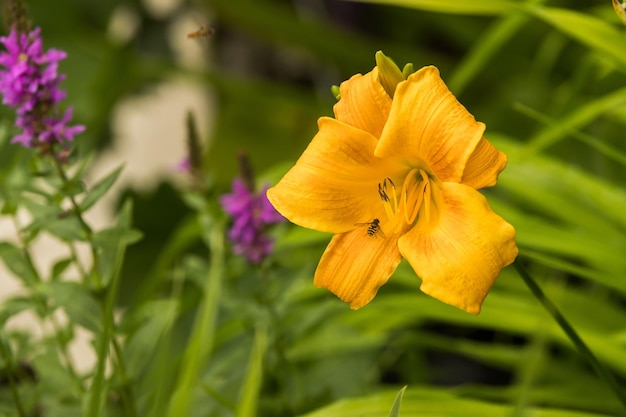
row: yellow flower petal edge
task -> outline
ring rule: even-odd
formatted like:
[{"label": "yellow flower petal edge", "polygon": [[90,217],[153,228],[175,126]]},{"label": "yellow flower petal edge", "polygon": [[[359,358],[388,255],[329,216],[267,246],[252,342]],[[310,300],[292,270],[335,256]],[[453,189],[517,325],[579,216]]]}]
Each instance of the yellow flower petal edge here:
[{"label": "yellow flower petal edge", "polygon": [[[485,125],[474,118],[446,87],[436,67],[421,68],[403,81],[395,70],[383,77],[386,85],[382,87],[378,67],[364,75],[357,75],[342,84],[340,98],[334,109],[336,119],[320,118],[318,133],[291,170],[268,193],[269,200],[284,217],[302,226],[335,234],[319,262],[314,279],[315,284],[329,289],[356,310],[369,303],[394,272],[402,257],[406,258],[422,281],[422,291],[442,301],[477,315],[484,300],[502,268],[510,264],[518,254],[514,228],[491,210],[485,198],[477,189],[495,185],[498,175],[506,167],[507,157],[484,138]],[[382,53],[377,54],[378,62],[390,63]]]},{"label": "yellow flower petal edge", "polygon": [[483,137],[479,142],[474,151],[466,163],[461,182],[476,189],[494,186],[496,183],[498,175],[506,166],[507,162],[507,158],[505,154],[499,151],[489,142]]},{"label": "yellow flower petal edge", "polygon": [[370,226],[365,224],[352,231],[334,236],[321,259],[315,274],[314,282],[316,286],[327,288],[342,300],[350,304],[351,309],[357,309],[369,303],[374,297],[381,286],[386,283],[400,262],[401,258],[397,243],[397,237],[389,236],[372,236],[368,232]]},{"label": "yellow flower petal edge", "polygon": [[400,251],[423,281],[420,290],[438,299],[474,314],[479,314],[482,303],[502,268],[512,263],[518,253],[515,241],[515,231],[513,227],[492,211],[483,195],[468,186],[454,183],[443,183],[443,206],[437,227],[424,231],[418,227],[413,229],[400,238],[399,244]]},{"label": "yellow flower petal edge", "polygon": [[365,131],[378,138],[386,122],[391,106],[392,100],[378,81],[378,71],[376,67],[375,69],[365,75],[358,74],[352,77],[340,85],[340,99],[333,108],[336,119],[357,128]]}]

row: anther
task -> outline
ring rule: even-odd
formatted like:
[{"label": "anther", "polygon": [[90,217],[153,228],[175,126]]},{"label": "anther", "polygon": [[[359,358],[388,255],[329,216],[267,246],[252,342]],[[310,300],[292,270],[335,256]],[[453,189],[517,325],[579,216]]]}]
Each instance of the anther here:
[{"label": "anther", "polygon": [[387,194],[386,194],[384,182],[383,184],[379,183],[378,186],[378,192],[381,199],[385,202],[389,202],[389,198]]}]

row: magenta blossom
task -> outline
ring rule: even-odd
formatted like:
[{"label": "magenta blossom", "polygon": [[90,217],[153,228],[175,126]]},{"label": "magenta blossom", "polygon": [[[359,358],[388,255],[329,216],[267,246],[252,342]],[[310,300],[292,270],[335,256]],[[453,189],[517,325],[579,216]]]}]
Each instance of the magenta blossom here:
[{"label": "magenta blossom", "polygon": [[18,142],[27,147],[42,143],[72,141],[74,135],[84,131],[84,126],[68,126],[72,113],[71,108],[62,113],[56,105],[65,98],[66,93],[58,87],[66,76],[58,73],[58,62],[65,59],[67,55],[64,51],[53,49],[44,52],[42,46],[41,31],[38,27],[29,33],[20,33],[14,28],[7,37],[0,37],[0,41],[7,50],[0,53],[0,75],[0,91],[3,103],[15,108],[17,113],[16,126],[22,129],[22,132],[13,138],[12,142]]},{"label": "magenta blossom", "polygon": [[232,216],[233,224],[229,231],[229,238],[233,244],[233,252],[244,256],[250,263],[258,263],[273,251],[273,240],[264,233],[267,225],[281,222],[285,220],[273,207],[267,199],[266,192],[269,187],[265,186],[260,193],[251,192],[243,180],[238,178],[233,181],[232,193],[224,195],[220,198],[221,205],[226,212]]}]

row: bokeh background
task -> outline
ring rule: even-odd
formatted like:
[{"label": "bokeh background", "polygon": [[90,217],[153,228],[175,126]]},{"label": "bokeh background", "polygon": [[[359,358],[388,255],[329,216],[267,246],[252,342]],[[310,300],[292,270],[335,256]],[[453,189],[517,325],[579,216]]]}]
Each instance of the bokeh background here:
[{"label": "bokeh background", "polygon": [[[56,0],[29,0],[28,9],[34,25],[42,28],[45,45],[69,52],[60,68],[77,123],[88,127],[76,140],[77,153],[94,157],[86,182],[91,183],[122,163],[125,168],[116,187],[87,216],[96,227],[110,223],[121,200],[131,195],[134,201],[133,223],[145,236],[127,251],[117,309],[131,317],[120,324],[128,343],[126,350],[141,415],[160,415],[169,397],[154,394],[153,381],[175,375],[203,285],[190,278],[173,297],[172,286],[181,270],[207,267],[184,259],[190,254],[206,258],[180,191],[190,186],[190,178],[175,168],[187,154],[185,118],[190,111],[195,116],[204,145],[203,164],[218,194],[227,192],[238,171],[237,153],[245,149],[261,182],[274,183],[296,159],[317,130],[317,117],[332,114],[331,86],[374,67],[374,52],[381,50],[402,65],[436,65],[452,91],[479,121],[487,123],[487,137],[508,154],[511,161],[497,188],[486,192],[494,209],[517,228],[521,257],[594,350],[623,384],[626,374],[626,211],[625,175],[626,75],[626,27],[618,19],[609,0],[445,1],[386,1],[367,3],[332,0]],[[261,322],[268,330],[257,415],[386,415],[399,387],[409,384],[402,416],[499,415],[573,416],[618,414],[622,408],[612,393],[592,371],[510,268],[503,272],[478,319],[419,294],[419,281],[405,263],[370,306],[354,313],[327,292],[313,288],[312,274],[329,236],[281,226],[275,259],[264,271],[253,270],[241,260],[231,259],[214,354],[203,369],[192,415],[234,415],[240,389],[246,378],[248,356]],[[89,326],[65,304],[63,313],[77,321],[72,349],[79,370],[89,371],[95,360]],[[57,375],[55,359],[25,350],[23,356],[42,375]],[[58,257],[54,240],[42,238],[34,249],[43,270]],[[27,313],[6,320],[7,329],[45,334]],[[45,401],[50,415],[79,415],[80,406],[63,408],[63,396],[48,395]],[[6,270],[0,273],[6,298],[21,288]],[[6,165],[18,150],[4,146],[0,161]],[[186,34],[211,27],[212,36],[189,39]],[[172,328],[168,300],[180,302]],[[0,234],[11,236],[10,222],[2,222]],[[12,413],[8,393],[1,407]],[[11,120],[8,108],[1,109],[2,120]]]}]

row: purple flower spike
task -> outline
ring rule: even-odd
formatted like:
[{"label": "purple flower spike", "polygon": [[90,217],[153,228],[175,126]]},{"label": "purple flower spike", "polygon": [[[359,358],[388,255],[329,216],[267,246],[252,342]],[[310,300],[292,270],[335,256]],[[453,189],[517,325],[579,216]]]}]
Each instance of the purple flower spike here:
[{"label": "purple flower spike", "polygon": [[12,143],[21,143],[25,148],[44,143],[56,143],[71,142],[74,136],[84,131],[84,126],[67,126],[73,113],[70,107],[62,115],[56,105],[66,97],[66,93],[59,86],[66,76],[58,73],[58,62],[68,57],[64,51],[53,49],[44,52],[40,29],[36,28],[29,33],[20,33],[14,28],[7,37],[0,37],[0,43],[4,45],[6,51],[0,52],[0,72],[0,91],[3,103],[15,108],[17,115],[16,126],[24,130],[12,139]]},{"label": "purple flower spike", "polygon": [[224,195],[220,198],[221,205],[226,212],[232,216],[233,224],[229,231],[229,238],[233,244],[233,253],[243,255],[250,263],[259,263],[273,251],[273,240],[265,234],[265,227],[270,224],[278,223],[285,220],[268,201],[266,196],[267,186],[258,194],[250,191],[243,180],[238,178],[233,181],[232,193]]}]

